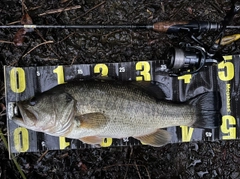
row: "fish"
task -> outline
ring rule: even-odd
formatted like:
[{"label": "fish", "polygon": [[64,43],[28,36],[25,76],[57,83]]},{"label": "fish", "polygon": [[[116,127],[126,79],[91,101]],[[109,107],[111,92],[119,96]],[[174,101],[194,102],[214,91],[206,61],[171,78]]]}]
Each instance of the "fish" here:
[{"label": "fish", "polygon": [[172,137],[165,128],[175,126],[189,126],[197,128],[215,128],[221,126],[221,115],[220,111],[221,105],[219,93],[215,92],[206,92],[185,103],[173,103],[158,99],[146,92],[146,90],[138,86],[129,83],[124,84],[106,81],[90,81],[79,82],[62,84],[55,87],[30,99],[15,103],[19,110],[19,115],[15,115],[12,119],[18,125],[34,131],[42,132],[54,136],[60,136],[74,139],[78,139],[84,143],[94,145],[98,145],[106,138],[115,138],[119,139],[123,138],[132,137],[139,140],[142,144],[159,147],[170,142]]}]

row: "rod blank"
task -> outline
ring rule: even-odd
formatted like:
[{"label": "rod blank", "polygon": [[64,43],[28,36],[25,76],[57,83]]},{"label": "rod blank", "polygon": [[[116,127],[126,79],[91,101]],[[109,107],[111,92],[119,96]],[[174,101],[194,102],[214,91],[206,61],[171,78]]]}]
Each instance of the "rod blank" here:
[{"label": "rod blank", "polygon": [[0,26],[0,28],[43,28],[47,29],[49,28],[53,28],[58,29],[56,28],[63,29],[97,29],[153,29],[153,25],[136,25],[128,24],[126,25],[8,25]]},{"label": "rod blank", "polygon": [[[157,22],[151,25],[141,24],[133,24],[113,25],[33,25],[6,25],[0,26],[0,28],[23,28],[36,29],[34,28],[43,29],[47,29],[51,28],[58,29],[150,29],[159,32],[174,33],[183,31],[190,32],[196,32],[198,33],[212,31],[218,31],[222,29],[222,24],[216,22],[200,21],[181,21],[183,22],[175,21],[164,21],[162,22]],[[240,26],[226,26],[226,29],[240,29]]]}]

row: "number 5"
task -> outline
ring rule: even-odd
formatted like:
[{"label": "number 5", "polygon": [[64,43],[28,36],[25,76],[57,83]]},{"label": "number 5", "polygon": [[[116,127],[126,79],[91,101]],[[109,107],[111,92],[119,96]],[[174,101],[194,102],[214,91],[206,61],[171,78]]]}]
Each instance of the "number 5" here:
[{"label": "number 5", "polygon": [[233,63],[228,60],[232,60],[232,56],[227,56],[223,58],[226,60],[224,61],[222,61],[222,62],[218,64],[218,68],[220,71],[218,73],[219,79],[223,81],[229,81],[233,79],[234,75],[234,67]]}]

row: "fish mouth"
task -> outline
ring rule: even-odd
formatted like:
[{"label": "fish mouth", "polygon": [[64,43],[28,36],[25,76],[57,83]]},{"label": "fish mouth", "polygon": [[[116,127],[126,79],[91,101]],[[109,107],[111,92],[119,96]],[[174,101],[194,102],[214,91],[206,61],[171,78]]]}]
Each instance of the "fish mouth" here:
[{"label": "fish mouth", "polygon": [[36,116],[31,112],[27,109],[24,109],[24,106],[18,103],[16,103],[16,105],[14,107],[14,116],[12,118],[18,125],[23,126],[30,126],[28,127],[34,126],[37,120]]},{"label": "fish mouth", "polygon": [[15,120],[24,122],[23,121],[23,119],[21,114],[20,109],[17,105],[16,103],[13,108],[13,115],[12,119]]}]

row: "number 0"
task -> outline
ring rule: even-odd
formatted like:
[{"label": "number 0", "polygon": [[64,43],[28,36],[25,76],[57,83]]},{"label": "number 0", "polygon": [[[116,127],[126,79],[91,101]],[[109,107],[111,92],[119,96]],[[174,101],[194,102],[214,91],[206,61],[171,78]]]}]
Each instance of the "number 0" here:
[{"label": "number 0", "polygon": [[103,147],[108,147],[112,145],[112,138],[104,138],[101,144],[99,145]]},{"label": "number 0", "polygon": [[23,69],[18,67],[19,68],[15,68],[11,69],[10,74],[10,87],[13,92],[17,93],[21,93],[26,89],[26,85],[25,72]]}]

